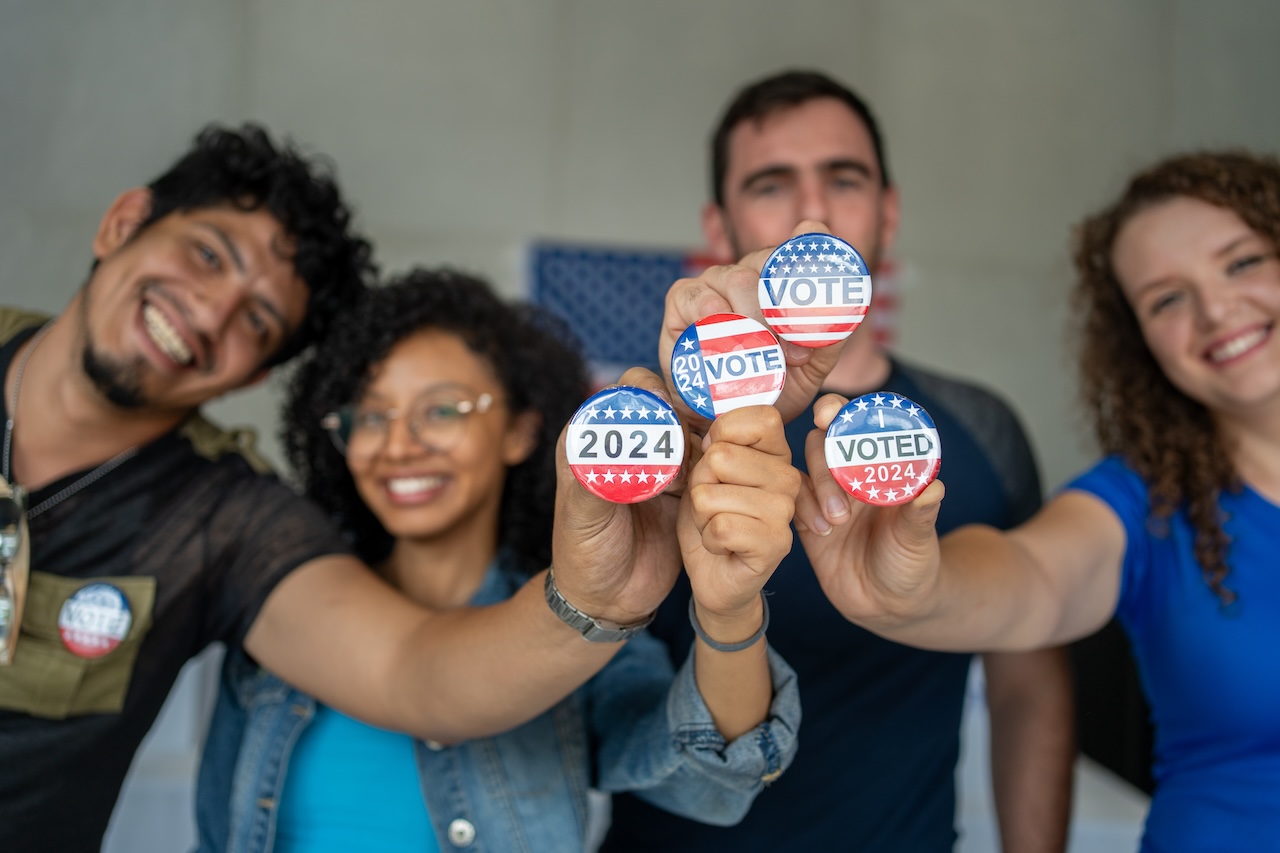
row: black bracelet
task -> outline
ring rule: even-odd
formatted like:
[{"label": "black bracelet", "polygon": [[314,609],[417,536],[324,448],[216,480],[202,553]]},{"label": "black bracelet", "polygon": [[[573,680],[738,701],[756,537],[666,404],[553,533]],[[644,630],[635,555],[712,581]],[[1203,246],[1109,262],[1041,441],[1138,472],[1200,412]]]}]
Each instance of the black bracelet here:
[{"label": "black bracelet", "polygon": [[770,614],[767,599],[762,590],[761,597],[763,612],[762,624],[757,632],[747,639],[737,643],[725,644],[717,642],[707,635],[697,620],[694,599],[690,597],[688,613],[690,622],[697,636],[708,646],[718,651],[725,652],[736,652],[752,646],[764,636],[770,622]]}]

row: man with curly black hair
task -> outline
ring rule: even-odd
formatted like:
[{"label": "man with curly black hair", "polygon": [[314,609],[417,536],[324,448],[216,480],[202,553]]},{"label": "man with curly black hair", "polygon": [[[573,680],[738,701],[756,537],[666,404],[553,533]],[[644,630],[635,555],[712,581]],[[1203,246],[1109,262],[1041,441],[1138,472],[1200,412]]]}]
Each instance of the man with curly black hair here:
[{"label": "man with curly black hair", "polygon": [[[596,672],[617,651],[618,643],[587,643],[546,605],[541,574],[505,603],[443,615],[415,605],[385,586],[351,554],[329,518],[260,469],[244,437],[226,433],[199,417],[198,406],[252,382],[308,345],[348,311],[374,274],[369,244],[352,230],[351,215],[329,171],[255,126],[202,131],[189,152],[148,187],[125,191],[109,206],[94,236],[92,272],[64,311],[52,319],[15,311],[0,312],[0,354],[6,418],[0,464],[0,758],[0,833],[5,851],[97,851],[128,766],[184,663],[214,641],[241,646],[266,668],[331,705],[377,725],[448,743],[505,730],[542,712]],[[654,610],[677,563],[673,545],[634,545],[628,516],[570,487],[561,495],[555,578],[563,596],[592,617],[630,626]]]}]

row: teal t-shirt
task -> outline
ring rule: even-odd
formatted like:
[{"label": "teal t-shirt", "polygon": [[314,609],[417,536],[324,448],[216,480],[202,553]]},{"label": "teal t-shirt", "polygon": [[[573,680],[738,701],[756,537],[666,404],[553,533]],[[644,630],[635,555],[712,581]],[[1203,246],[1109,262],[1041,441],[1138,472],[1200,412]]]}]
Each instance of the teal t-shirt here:
[{"label": "teal t-shirt", "polygon": [[367,851],[440,853],[422,792],[412,737],[367,725],[318,703],[315,720],[304,730],[292,754],[280,802],[274,850],[284,853],[349,853],[354,850]]}]

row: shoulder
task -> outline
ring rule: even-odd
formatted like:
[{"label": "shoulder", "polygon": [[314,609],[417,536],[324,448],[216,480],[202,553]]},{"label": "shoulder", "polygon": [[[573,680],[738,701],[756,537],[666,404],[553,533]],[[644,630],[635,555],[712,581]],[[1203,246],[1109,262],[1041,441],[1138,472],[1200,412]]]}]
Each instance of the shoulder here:
[{"label": "shoulder", "polygon": [[915,400],[931,412],[945,411],[977,436],[995,435],[1005,433],[1024,439],[1024,431],[1008,402],[994,391],[972,381],[943,374],[904,362],[895,357],[893,361],[895,375],[918,390],[917,395],[923,398]]},{"label": "shoulder", "polygon": [[210,461],[218,461],[228,454],[233,454],[240,459],[253,471],[260,474],[272,474],[272,467],[256,450],[257,434],[252,428],[226,428],[198,412],[185,421],[178,432],[190,445],[196,454]]},{"label": "shoulder", "polygon": [[48,315],[0,305],[0,345],[8,341],[15,335],[25,329],[40,325],[49,319]]}]

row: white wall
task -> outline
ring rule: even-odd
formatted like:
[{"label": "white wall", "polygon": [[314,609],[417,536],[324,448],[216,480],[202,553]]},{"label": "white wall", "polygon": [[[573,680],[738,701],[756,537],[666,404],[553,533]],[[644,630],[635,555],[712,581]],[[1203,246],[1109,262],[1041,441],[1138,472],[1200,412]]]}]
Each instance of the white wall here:
[{"label": "white wall", "polygon": [[[1064,335],[1070,225],[1116,192],[1125,174],[1163,154],[1192,145],[1245,145],[1276,150],[1280,127],[1272,91],[1280,73],[1280,5],[1266,0],[940,0],[906,3],[889,0],[649,0],[434,0],[221,0],[0,0],[0,301],[53,310],[65,304],[89,267],[88,243],[98,216],[115,194],[160,172],[206,120],[260,119],[331,157],[388,267],[447,262],[488,274],[510,293],[520,288],[523,246],[534,236],[696,247],[698,209],[706,195],[705,146],[714,115],[739,83],[791,64],[824,68],[862,90],[879,110],[905,208],[899,251],[905,270],[900,349],[920,361],[981,379],[1010,397],[1031,429],[1049,488],[1091,458],[1073,401],[1074,379]],[[257,423],[273,454],[275,387],[270,385],[214,407],[223,420]]]}]

